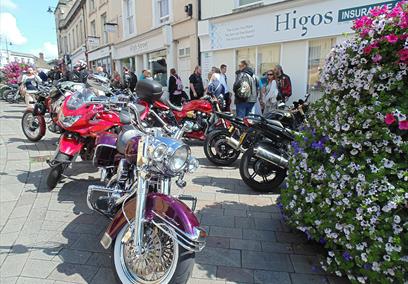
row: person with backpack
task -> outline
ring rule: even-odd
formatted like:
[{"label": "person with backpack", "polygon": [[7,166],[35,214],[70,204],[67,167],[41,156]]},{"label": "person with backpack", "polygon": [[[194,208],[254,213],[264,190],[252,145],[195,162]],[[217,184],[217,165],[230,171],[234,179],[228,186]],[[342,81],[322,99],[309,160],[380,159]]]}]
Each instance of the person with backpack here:
[{"label": "person with backpack", "polygon": [[235,95],[235,100],[237,117],[243,118],[244,117],[251,113],[258,99],[258,90],[259,84],[257,79],[252,68],[249,67],[247,61],[244,60],[239,63],[239,70],[236,71],[236,78],[235,82],[233,86],[233,90]]},{"label": "person with backpack", "polygon": [[277,65],[276,68],[277,74],[277,84],[279,92],[280,97],[278,99],[282,100],[283,102],[287,102],[287,101],[292,94],[292,86],[290,77],[286,74],[284,73],[281,65]]},{"label": "person with backpack", "polygon": [[172,104],[177,106],[181,106],[182,104],[183,98],[186,102],[188,99],[187,95],[184,91],[183,88],[183,84],[181,79],[177,73],[175,68],[171,68],[170,71],[170,75],[168,83],[169,99]]}]

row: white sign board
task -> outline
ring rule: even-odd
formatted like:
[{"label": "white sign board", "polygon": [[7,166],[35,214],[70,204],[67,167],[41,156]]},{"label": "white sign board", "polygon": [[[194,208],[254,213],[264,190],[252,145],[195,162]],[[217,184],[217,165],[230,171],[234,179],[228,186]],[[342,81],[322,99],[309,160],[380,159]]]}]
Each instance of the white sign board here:
[{"label": "white sign board", "polygon": [[88,53],[88,60],[91,61],[92,61],[103,58],[110,56],[110,47],[108,46],[105,47]]},{"label": "white sign board", "polygon": [[160,34],[149,39],[139,40],[140,41],[134,40],[130,41],[129,43],[123,46],[115,46],[112,55],[113,59],[118,59],[130,57],[137,55],[143,54],[149,52],[155,51],[166,48],[163,41],[162,35]]},{"label": "white sign board", "polygon": [[98,47],[100,43],[100,39],[99,37],[95,37],[89,36],[87,39],[88,46],[88,50],[89,48],[90,50]]},{"label": "white sign board", "polygon": [[226,22],[222,22],[223,18],[221,18],[209,23],[210,50],[224,49],[289,41],[337,35],[347,32],[351,32],[352,20],[368,13],[373,7],[387,5],[391,8],[400,1],[368,0],[347,0],[341,1],[335,0],[333,1],[324,1],[317,3],[250,17],[246,17],[245,20],[241,18]]},{"label": "white sign board", "polygon": [[105,23],[104,28],[105,26],[105,31],[111,33],[116,33],[117,31],[118,25],[116,24],[109,23]]}]

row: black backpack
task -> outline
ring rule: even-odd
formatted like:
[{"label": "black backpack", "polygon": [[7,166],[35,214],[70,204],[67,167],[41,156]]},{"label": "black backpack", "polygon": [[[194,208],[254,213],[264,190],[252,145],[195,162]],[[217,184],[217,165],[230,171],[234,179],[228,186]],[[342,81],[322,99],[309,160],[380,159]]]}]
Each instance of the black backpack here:
[{"label": "black backpack", "polygon": [[252,90],[253,78],[248,74],[244,72],[242,72],[237,76],[239,76],[234,84],[233,89],[236,97],[243,100],[247,100],[252,94]]}]

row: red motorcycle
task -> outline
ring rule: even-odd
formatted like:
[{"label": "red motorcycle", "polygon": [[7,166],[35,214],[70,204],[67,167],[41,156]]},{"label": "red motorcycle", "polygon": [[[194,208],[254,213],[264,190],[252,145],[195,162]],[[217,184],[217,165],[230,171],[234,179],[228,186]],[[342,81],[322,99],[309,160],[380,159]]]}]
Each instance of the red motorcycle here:
[{"label": "red motorcycle", "polygon": [[63,172],[71,162],[73,162],[78,155],[84,160],[91,160],[93,156],[95,148],[95,140],[101,135],[109,133],[119,134],[122,125],[123,126],[131,123],[131,117],[127,111],[116,112],[111,110],[109,101],[106,96],[97,96],[93,90],[87,88],[73,94],[65,100],[58,115],[58,125],[64,129],[64,133],[61,135],[57,149],[53,159],[47,163],[52,167],[47,178],[47,184],[49,188],[54,188],[57,184],[61,177]]},{"label": "red motorcycle", "polygon": [[[218,99],[211,95],[205,95],[202,99],[190,101],[179,107],[172,104],[169,99],[165,97],[164,98],[160,95],[148,97],[139,98],[138,103],[145,107],[145,112],[141,115],[141,119],[145,121],[150,126],[160,126],[167,123],[168,124],[178,126],[182,125],[186,122],[189,121],[193,123],[192,131],[184,133],[184,137],[204,141],[207,134],[214,129],[219,127],[228,128],[230,124],[228,121],[218,117],[216,113],[221,111]],[[157,81],[149,81],[147,82],[141,81],[137,84],[146,84],[146,89],[151,84],[156,84],[155,90],[156,89],[161,91],[162,87]]]},{"label": "red motorcycle", "polygon": [[23,115],[21,123],[23,132],[27,139],[33,142],[39,141],[45,134],[47,126],[48,125],[48,130],[54,133],[62,133],[62,128],[57,125],[57,115],[60,107],[65,98],[65,94],[71,91],[79,90],[85,87],[84,84],[66,81],[67,82],[61,82],[51,88],[42,86],[38,86],[38,93],[35,94],[36,100],[33,104],[33,107],[28,107]]}]

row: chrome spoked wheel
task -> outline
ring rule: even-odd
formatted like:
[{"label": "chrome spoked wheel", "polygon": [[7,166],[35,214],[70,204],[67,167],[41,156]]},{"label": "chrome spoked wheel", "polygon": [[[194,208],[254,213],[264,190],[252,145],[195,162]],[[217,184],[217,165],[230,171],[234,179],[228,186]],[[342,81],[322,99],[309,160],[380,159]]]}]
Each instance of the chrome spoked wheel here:
[{"label": "chrome spoked wheel", "polygon": [[135,250],[134,243],[131,236],[128,241],[126,237],[132,235],[132,228],[128,225],[124,226],[117,236],[114,249],[114,262],[117,273],[122,283],[137,283],[150,284],[169,283],[173,276],[177,266],[179,254],[179,248],[176,240],[175,233],[171,230],[167,228],[167,234],[151,223],[146,223],[144,229],[144,236],[142,252],[139,256],[135,254]]},{"label": "chrome spoked wheel", "polygon": [[41,122],[39,117],[34,115],[31,111],[27,111],[23,114],[22,121],[22,129],[26,137],[31,141],[35,142],[39,140],[44,136],[45,132],[43,122],[42,120]]}]

